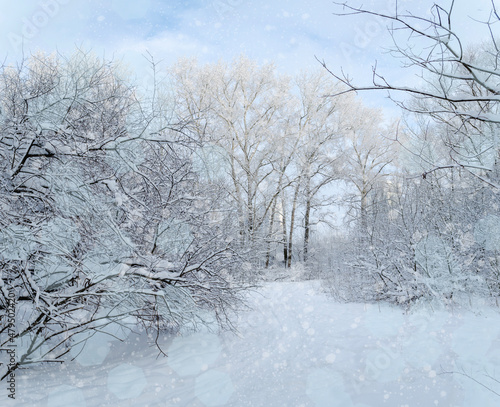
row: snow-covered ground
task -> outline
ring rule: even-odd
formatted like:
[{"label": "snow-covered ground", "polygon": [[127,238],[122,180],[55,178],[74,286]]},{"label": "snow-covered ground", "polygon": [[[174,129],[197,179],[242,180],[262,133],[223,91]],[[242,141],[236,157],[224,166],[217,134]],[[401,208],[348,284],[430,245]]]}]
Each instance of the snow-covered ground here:
[{"label": "snow-covered ground", "polygon": [[500,392],[500,384],[493,379],[500,378],[500,316],[495,309],[477,306],[478,312],[418,309],[407,314],[387,305],[341,304],[321,293],[317,282],[268,283],[249,298],[255,310],[242,313],[238,322],[239,335],[202,332],[182,337],[160,337],[159,342],[168,353],[168,357],[159,356],[156,348],[147,346],[145,336],[130,334],[123,343],[104,334],[93,338],[75,360],[62,366],[45,366],[18,373],[16,393],[17,400],[13,403],[2,394],[0,405],[15,405],[35,407],[161,406],[308,407],[428,406],[484,407],[500,405],[500,397],[484,387]]}]

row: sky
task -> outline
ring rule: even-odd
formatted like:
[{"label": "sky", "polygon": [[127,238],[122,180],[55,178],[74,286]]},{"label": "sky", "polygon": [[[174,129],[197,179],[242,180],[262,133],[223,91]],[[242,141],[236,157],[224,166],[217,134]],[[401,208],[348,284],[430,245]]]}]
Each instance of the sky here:
[{"label": "sky", "polygon": [[[166,68],[181,57],[197,57],[200,62],[215,62],[221,59],[229,61],[242,53],[262,63],[273,62],[279,71],[293,75],[303,69],[321,68],[316,58],[326,61],[333,71],[338,72],[342,69],[361,83],[371,82],[371,66],[377,61],[377,65],[383,72],[399,81],[408,82],[411,75],[400,68],[400,62],[389,56],[385,51],[391,44],[391,39],[383,22],[371,16],[342,17],[336,16],[342,9],[329,0],[313,0],[306,2],[298,0],[62,0],[0,0],[0,57],[11,63],[20,61],[23,56],[37,51],[71,53],[77,47],[93,51],[102,56],[122,60],[144,81],[151,80],[146,70],[147,62],[145,56],[149,53]],[[456,0],[457,27],[472,41],[477,41],[489,34],[484,30],[478,30],[472,18],[486,20],[491,6],[490,0]],[[399,10],[408,10],[428,17],[432,1],[399,0]],[[352,0],[350,4],[357,5],[361,4],[379,12],[392,12],[395,8],[395,0]],[[377,96],[366,95],[367,104],[381,103]],[[446,6],[450,1],[439,1]]]}]

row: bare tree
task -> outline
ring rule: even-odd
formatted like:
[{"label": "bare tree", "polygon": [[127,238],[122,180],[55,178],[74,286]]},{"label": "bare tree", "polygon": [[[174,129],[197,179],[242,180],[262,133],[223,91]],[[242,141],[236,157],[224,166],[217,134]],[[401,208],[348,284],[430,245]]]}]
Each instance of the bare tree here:
[{"label": "bare tree", "polygon": [[[339,16],[366,14],[387,21],[389,30],[394,42],[392,53],[404,62],[405,67],[419,68],[422,73],[420,77],[422,85],[416,87],[396,85],[374,66],[372,85],[359,85],[352,82],[348,75],[329,72],[346,86],[345,92],[371,90],[387,90],[399,106],[409,111],[428,115],[449,126],[453,135],[446,140],[450,153],[449,162],[444,165],[435,165],[428,170],[457,167],[468,170],[478,178],[497,187],[497,182],[483,175],[493,170],[490,166],[468,161],[468,155],[461,148],[471,132],[481,134],[485,126],[497,127],[500,122],[498,114],[498,101],[500,72],[498,66],[500,54],[497,39],[497,26],[499,15],[494,1],[491,2],[491,13],[486,21],[475,21],[476,25],[486,27],[490,33],[489,41],[476,47],[472,50],[465,39],[459,35],[454,19],[455,1],[451,1],[447,9],[436,3],[431,10],[431,17],[417,15],[402,10],[398,2],[395,3],[394,14],[384,14],[361,7],[355,7],[345,3],[334,3],[345,10]],[[396,92],[414,96],[409,102],[395,99]],[[485,148],[485,143],[475,143]]]}]

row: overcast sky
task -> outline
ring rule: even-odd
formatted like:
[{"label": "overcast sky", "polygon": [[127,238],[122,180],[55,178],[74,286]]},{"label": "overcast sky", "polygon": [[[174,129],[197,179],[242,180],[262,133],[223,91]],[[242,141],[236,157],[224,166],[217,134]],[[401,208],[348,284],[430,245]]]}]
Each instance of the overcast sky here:
[{"label": "overcast sky", "polygon": [[[383,49],[390,45],[390,37],[381,22],[370,16],[338,17],[333,14],[342,10],[330,0],[188,0],[0,0],[0,52],[10,61],[18,61],[22,55],[41,50],[68,53],[77,46],[93,50],[100,55],[125,60],[135,70],[140,72],[146,60],[141,56],[148,51],[167,66],[182,56],[196,56],[201,62],[214,62],[222,58],[229,60],[242,53],[261,62],[273,61],[280,71],[293,74],[301,69],[320,66],[314,56],[326,61],[337,72],[341,67],[360,80],[369,81],[370,66],[377,60],[380,68],[397,75],[403,75],[398,62],[383,53]],[[457,0],[457,25],[475,42],[487,33],[477,29],[471,18],[487,20],[491,0]],[[409,9],[424,16],[428,13],[431,1],[400,0],[399,9]],[[365,0],[364,5],[378,11],[394,11],[394,0]],[[450,1],[439,1],[445,6]],[[361,4],[359,0],[349,3]]]}]

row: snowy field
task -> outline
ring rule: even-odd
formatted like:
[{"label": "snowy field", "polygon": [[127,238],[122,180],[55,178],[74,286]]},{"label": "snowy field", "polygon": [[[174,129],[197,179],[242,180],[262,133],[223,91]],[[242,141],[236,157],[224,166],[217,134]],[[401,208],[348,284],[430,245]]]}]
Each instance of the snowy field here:
[{"label": "snowy field", "polygon": [[414,310],[408,314],[386,305],[341,304],[322,294],[316,281],[295,283],[271,283],[252,295],[250,300],[256,309],[241,314],[238,324],[239,335],[228,333],[220,335],[204,332],[184,337],[163,337],[158,340],[168,354],[168,358],[161,356],[155,347],[148,347],[144,336],[130,334],[123,343],[104,335],[94,337],[73,362],[60,366],[44,366],[17,373],[17,400],[13,403],[5,397],[0,404],[36,407],[158,406],[310,407],[443,406],[484,407],[500,405],[500,397],[484,387],[500,392],[500,385],[493,379],[500,378],[500,317],[495,309],[483,307],[473,314],[469,311]]}]

